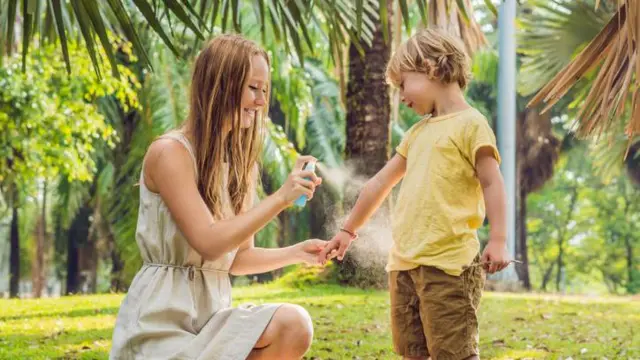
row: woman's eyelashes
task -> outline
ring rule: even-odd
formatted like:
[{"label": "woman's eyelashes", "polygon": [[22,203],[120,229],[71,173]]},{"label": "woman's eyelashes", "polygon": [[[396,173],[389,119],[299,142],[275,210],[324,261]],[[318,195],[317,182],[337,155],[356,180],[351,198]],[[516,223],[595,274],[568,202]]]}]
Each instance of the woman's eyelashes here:
[{"label": "woman's eyelashes", "polygon": [[[249,85],[249,88],[254,91],[256,91],[261,90],[257,87],[259,86]],[[266,89],[262,89],[262,91],[265,95],[267,92],[267,90]]]}]

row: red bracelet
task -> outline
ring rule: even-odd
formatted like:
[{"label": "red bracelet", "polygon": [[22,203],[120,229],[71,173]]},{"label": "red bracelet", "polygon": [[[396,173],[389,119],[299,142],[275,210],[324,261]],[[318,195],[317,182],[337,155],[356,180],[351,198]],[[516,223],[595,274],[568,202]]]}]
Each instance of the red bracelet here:
[{"label": "red bracelet", "polygon": [[358,234],[355,233],[343,228],[341,228],[340,231],[344,232],[350,235],[353,241],[354,240],[358,238]]}]

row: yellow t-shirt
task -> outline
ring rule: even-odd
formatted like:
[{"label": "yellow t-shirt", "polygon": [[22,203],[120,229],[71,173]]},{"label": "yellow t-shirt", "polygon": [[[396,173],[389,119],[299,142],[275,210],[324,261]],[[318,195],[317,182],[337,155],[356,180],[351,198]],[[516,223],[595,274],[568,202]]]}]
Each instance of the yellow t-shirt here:
[{"label": "yellow t-shirt", "polygon": [[477,229],[482,225],[485,215],[483,192],[475,171],[476,151],[485,146],[493,148],[495,158],[500,162],[494,134],[485,117],[477,109],[470,108],[462,111],[422,120],[413,126],[406,134],[396,151],[407,160],[407,167],[393,212],[392,224],[393,242],[386,271],[409,270],[422,265],[434,266],[454,276],[461,275],[464,266],[470,264],[479,251]]}]

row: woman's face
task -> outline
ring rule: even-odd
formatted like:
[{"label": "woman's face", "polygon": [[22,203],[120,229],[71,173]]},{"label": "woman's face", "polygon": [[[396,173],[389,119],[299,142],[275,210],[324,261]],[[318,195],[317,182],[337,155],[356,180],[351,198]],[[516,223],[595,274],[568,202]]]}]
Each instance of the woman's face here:
[{"label": "woman's face", "polygon": [[260,55],[254,55],[251,60],[251,68],[243,93],[241,101],[242,110],[241,113],[241,128],[248,128],[252,126],[258,114],[263,108],[267,100],[266,98],[269,84],[269,68],[266,59]]}]

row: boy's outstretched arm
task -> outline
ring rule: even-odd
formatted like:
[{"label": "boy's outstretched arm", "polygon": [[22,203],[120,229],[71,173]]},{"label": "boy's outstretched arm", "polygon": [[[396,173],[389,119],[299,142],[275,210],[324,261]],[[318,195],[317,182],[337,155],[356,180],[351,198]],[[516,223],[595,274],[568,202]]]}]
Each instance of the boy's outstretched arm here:
[{"label": "boy's outstretched arm", "polygon": [[[360,227],[366,223],[371,216],[378,208],[396,184],[401,180],[405,173],[406,169],[406,159],[397,153],[375,176],[366,182],[358,197],[357,201],[348,218],[342,228],[350,232],[355,234]],[[353,239],[349,233],[340,230],[333,238],[322,251],[318,254],[318,261],[324,263],[328,260],[337,256],[339,260],[343,259],[344,255]]]},{"label": "boy's outstretched arm", "polygon": [[501,270],[508,266],[510,260],[506,248],[507,233],[506,220],[506,195],[503,178],[499,168],[498,162],[491,147],[481,147],[476,154],[476,169],[479,180],[483,189],[487,216],[490,226],[490,232],[489,241],[484,250],[481,261],[491,263],[484,267],[490,274]]}]

